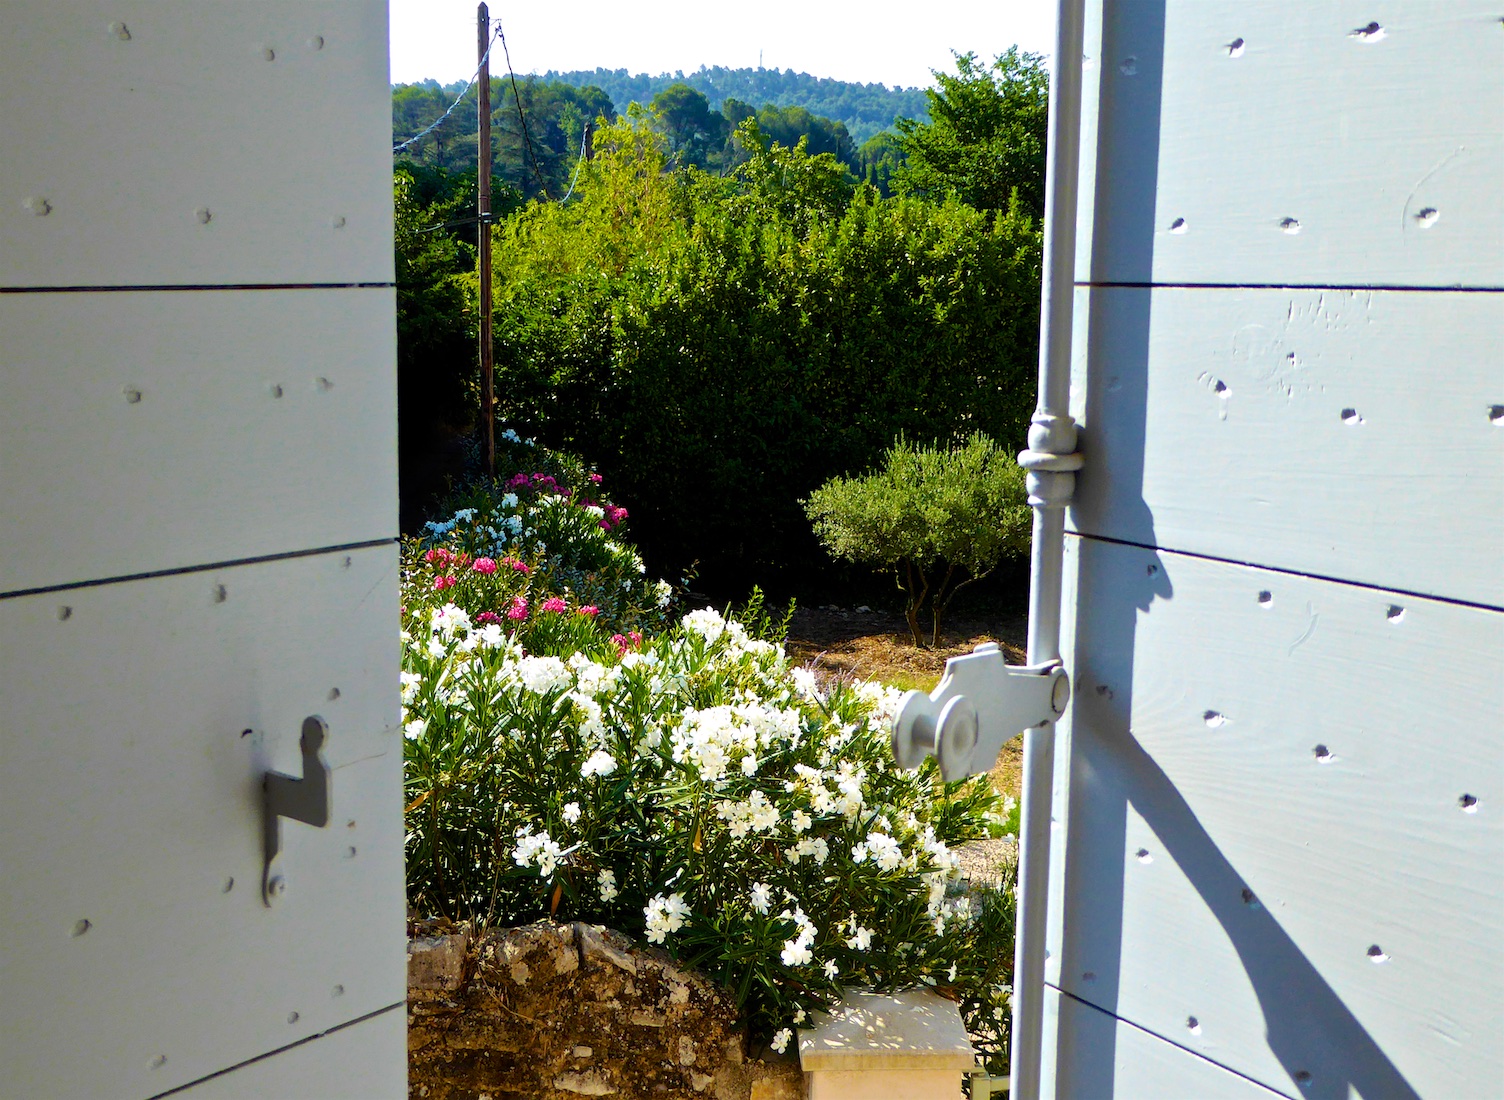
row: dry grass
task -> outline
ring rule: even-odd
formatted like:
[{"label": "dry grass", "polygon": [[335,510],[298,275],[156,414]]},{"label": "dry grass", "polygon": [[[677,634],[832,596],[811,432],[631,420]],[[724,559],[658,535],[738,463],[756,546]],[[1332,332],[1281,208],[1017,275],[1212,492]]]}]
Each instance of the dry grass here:
[{"label": "dry grass", "polygon": [[[921,649],[914,646],[904,620],[898,615],[827,608],[800,609],[795,613],[786,645],[792,659],[831,676],[873,679],[907,690],[931,691],[940,680],[947,658],[971,653],[977,643],[999,641],[1010,662],[1022,662],[1027,623],[1022,615],[961,618],[948,623],[939,648]],[[1017,737],[1005,744],[991,775],[997,790],[1015,797],[1019,796],[1022,746]]]}]

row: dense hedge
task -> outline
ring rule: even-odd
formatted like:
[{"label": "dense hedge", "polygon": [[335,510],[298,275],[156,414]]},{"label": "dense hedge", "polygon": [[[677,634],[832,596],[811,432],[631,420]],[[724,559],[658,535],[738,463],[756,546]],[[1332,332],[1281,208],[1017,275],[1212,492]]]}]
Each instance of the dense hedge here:
[{"label": "dense hedge", "polygon": [[949,442],[980,430],[1009,446],[1020,445],[1030,406],[1037,339],[1040,240],[1036,225],[1016,208],[990,215],[965,205],[881,197],[869,187],[853,188],[832,157],[768,145],[752,126],[740,135],[754,153],[731,179],[664,170],[662,140],[640,120],[629,118],[603,130],[571,204],[530,204],[497,228],[495,319],[500,419],[527,434],[584,454],[609,478],[632,511],[638,540],[653,568],[673,571],[697,557],[708,586],[745,587],[746,577],[790,585],[825,562],[798,502],[830,476],[871,466],[896,436]]}]

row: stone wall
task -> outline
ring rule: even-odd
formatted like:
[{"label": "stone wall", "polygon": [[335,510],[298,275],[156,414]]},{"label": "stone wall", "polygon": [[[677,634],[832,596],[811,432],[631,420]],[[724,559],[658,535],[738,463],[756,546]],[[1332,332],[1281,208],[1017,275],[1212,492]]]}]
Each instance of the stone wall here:
[{"label": "stone wall", "polygon": [[491,931],[476,937],[463,927],[447,934],[420,927],[409,942],[409,1095],[424,1100],[572,1100],[582,1096],[609,1096],[624,1100],[661,1100],[678,1097],[712,1100],[802,1100],[803,1077],[794,1058],[748,1059],[745,1033],[728,998],[705,979],[676,965],[664,952],[642,948],[618,933],[591,925],[544,922],[521,928]]}]

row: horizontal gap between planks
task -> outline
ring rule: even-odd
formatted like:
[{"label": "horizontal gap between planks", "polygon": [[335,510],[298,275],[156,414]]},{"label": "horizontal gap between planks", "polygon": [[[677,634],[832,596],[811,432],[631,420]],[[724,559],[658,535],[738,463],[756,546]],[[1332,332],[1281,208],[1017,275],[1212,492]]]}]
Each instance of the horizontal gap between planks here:
[{"label": "horizontal gap between planks", "polygon": [[318,548],[283,552],[245,558],[194,565],[84,581],[70,582],[0,593],[0,600],[159,578],[265,563],[387,546],[395,542],[395,537]]},{"label": "horizontal gap between planks", "polygon": [[402,1001],[376,1010],[316,1034],[208,1075],[149,1097],[148,1100],[157,1100],[177,1094],[219,1077],[235,1072],[247,1066],[273,1057],[350,1027],[370,1020],[385,1013],[404,1008],[406,1002]]},{"label": "horizontal gap between planks", "polygon": [[1437,594],[1390,587],[1326,575],[1202,553],[1139,543],[1135,541],[1067,529],[1067,535],[1100,542],[1133,547],[1156,552],[1244,567],[1272,573],[1318,580],[1378,592],[1421,599],[1487,611],[1504,612],[1504,607],[1496,605]]},{"label": "horizontal gap between planks", "polygon": [[1213,1066],[1269,1092],[1271,1096],[1284,1096],[1289,1100],[1289,1095],[1259,1080],[1219,1062],[1148,1029],[1116,1015],[1112,1012],[1048,982],[1046,986],[1084,1007],[1108,1017],[1116,1022],[1173,1047],[1190,1056]]},{"label": "horizontal gap between planks", "polygon": [[395,282],[352,282],[348,283],[255,283],[233,284],[160,284],[148,285],[46,286],[0,287],[0,295],[10,294],[153,292],[224,291],[347,289],[392,289],[396,287]]},{"label": "horizontal gap between planks", "polygon": [[1113,281],[1088,281],[1075,281],[1074,287],[1093,289],[1194,289],[1317,291],[1456,293],[1472,293],[1491,294],[1504,293],[1504,286],[1343,284],[1234,283],[1205,283],[1183,282],[1176,283]]}]

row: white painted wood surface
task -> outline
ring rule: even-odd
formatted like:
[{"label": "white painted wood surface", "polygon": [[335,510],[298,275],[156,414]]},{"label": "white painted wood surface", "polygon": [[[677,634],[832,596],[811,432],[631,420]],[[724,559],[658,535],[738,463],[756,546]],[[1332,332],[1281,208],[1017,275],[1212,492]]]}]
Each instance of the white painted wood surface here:
[{"label": "white painted wood surface", "polygon": [[1104,1100],[1113,1096],[1161,1100],[1271,1100],[1282,1095],[1223,1068],[1165,1040],[1080,1003],[1047,986],[1045,1003],[1047,1040],[1059,1036],[1063,1045],[1060,1058],[1049,1061],[1050,1076],[1043,1082],[1044,1094],[1083,1100]]},{"label": "white painted wood surface", "polygon": [[406,1097],[406,1064],[405,1011],[398,1007],[238,1068],[173,1094],[175,1100],[271,1100],[291,1096],[306,1096],[326,1100],[401,1100]]},{"label": "white painted wood surface", "polygon": [[[6,1095],[87,1097],[155,1095],[405,999],[403,896],[396,550],[389,546],[0,600],[0,668],[4,669],[4,704],[0,711],[0,826],[6,871],[6,902],[0,915],[6,996],[0,999],[0,1031],[6,1036]],[[327,719],[334,819],[325,829],[284,822],[286,895],[273,909],[261,902],[261,778],[268,769],[300,775],[299,729],[310,713]]]},{"label": "white painted wood surface", "polygon": [[1277,0],[1148,0],[1132,4],[1088,3],[1082,197],[1077,279],[1101,282],[1389,286],[1504,286],[1504,58],[1501,12],[1494,0],[1325,0],[1316,4]]},{"label": "white painted wood surface", "polygon": [[[0,59],[0,583],[0,936],[1,1094],[31,1097],[151,1097],[201,1081],[193,1095],[266,1095],[292,1100],[403,1095],[405,1017],[400,1008],[303,1046],[286,1047],[401,1004],[405,995],[396,556],[395,401],[386,5],[372,0],[262,0],[246,2],[27,0],[6,5]],[[312,713],[328,721],[334,818],[326,829],[283,823],[286,896],[271,910],[262,903],[262,778],[269,769],[301,776],[300,725]]]},{"label": "white painted wood surface", "polygon": [[1070,781],[1063,931],[1056,923],[1049,980],[1131,1023],[1292,1095],[1345,1097],[1350,1083],[1363,1096],[1481,1096],[1504,1077],[1504,678],[1504,613],[1089,539],[1070,539],[1067,602],[1079,609],[1064,651],[1076,682],[1063,767]]},{"label": "white painted wood surface", "polygon": [[8,379],[0,412],[0,586],[0,593],[388,538],[397,530],[393,292],[385,289],[337,290],[89,293],[0,295],[0,321]]},{"label": "white painted wood surface", "polygon": [[5,90],[0,126],[0,287],[261,283],[391,283],[393,276],[386,4],[340,0],[273,0],[205,5],[194,0],[121,0],[104,7],[79,0],[7,4],[0,53]]},{"label": "white painted wood surface", "polygon": [[1069,515],[1072,528],[1085,533],[1393,588],[1504,607],[1504,294],[1345,291],[1082,288],[1077,291],[1073,408],[1088,459]]},{"label": "white painted wood surface", "polygon": [[1073,397],[1083,456],[1069,545],[1065,659],[1075,686],[1057,765],[1048,980],[1108,1015],[1066,1000],[1048,1057],[1057,1096],[1214,1096],[1216,1088],[1179,1076],[1197,1055],[1293,1098],[1493,1096],[1504,1071],[1504,653],[1504,149],[1504,13],[1488,0],[1279,3],[1267,0],[1088,1],[1078,284]]}]

